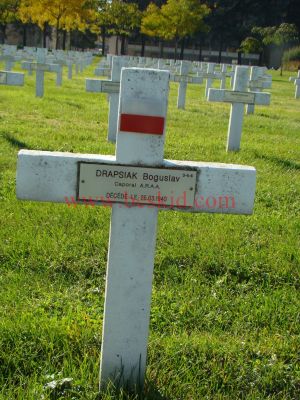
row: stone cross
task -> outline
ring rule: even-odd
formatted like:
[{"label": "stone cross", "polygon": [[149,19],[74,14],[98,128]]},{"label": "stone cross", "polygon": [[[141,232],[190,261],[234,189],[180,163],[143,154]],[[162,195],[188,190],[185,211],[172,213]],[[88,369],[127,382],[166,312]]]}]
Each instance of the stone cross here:
[{"label": "stone cross", "polygon": [[45,63],[46,55],[47,51],[46,49],[38,48],[37,51],[37,61],[36,63],[30,62],[26,62],[26,61],[22,63],[22,69],[29,70],[27,69],[36,70],[36,97],[43,97],[44,93],[44,73],[47,72],[53,72],[60,73],[61,71],[61,66],[57,64],[53,64]]},{"label": "stone cross", "polygon": [[[271,81],[265,79],[264,75],[265,71],[264,67],[253,66],[251,68],[249,84],[249,88],[250,90],[255,92],[259,92],[266,88],[270,88],[272,83]],[[252,104],[247,104],[246,109],[246,114],[253,114],[255,106],[253,102]]]},{"label": "stone cross", "polygon": [[109,94],[109,106],[108,129],[108,141],[115,143],[116,141],[117,128],[118,118],[118,107],[119,99],[120,83],[121,69],[125,64],[122,59],[122,57],[114,56],[112,60],[112,65],[111,80],[86,79],[86,90],[90,92],[98,92],[105,93]]},{"label": "stone cross", "polygon": [[116,156],[21,150],[18,156],[17,179],[17,199],[47,202],[84,204],[88,201],[96,205],[110,205],[112,209],[107,270],[100,370],[100,390],[112,381],[120,386],[134,387],[143,385],[145,375],[153,272],[158,211],[172,209],[176,211],[235,214],[252,214],[255,192],[256,172],[254,167],[214,163],[164,160],[164,150],[166,119],[169,85],[169,71],[132,68],[122,70],[120,92]]},{"label": "stone cross", "polygon": [[185,61],[181,61],[180,69],[180,73],[181,79],[179,82],[178,94],[177,103],[177,108],[185,109],[186,92],[187,88],[187,78],[189,71],[190,67],[190,63]]},{"label": "stone cross", "polygon": [[264,93],[247,91],[247,89],[249,78],[249,74],[248,67],[236,66],[235,73],[233,91],[217,89],[210,89],[208,95],[208,101],[219,102],[226,102],[231,103],[231,110],[228,130],[227,151],[237,151],[240,149],[240,145],[242,130],[244,111],[244,104],[251,104],[270,105],[270,93]]},{"label": "stone cross", "polygon": [[227,65],[226,64],[222,64],[221,69],[221,73],[222,75],[220,83],[220,89],[225,89],[226,87],[227,68]]},{"label": "stone cross", "polygon": [[208,63],[207,68],[207,77],[206,81],[205,96],[206,97],[208,96],[208,92],[209,90],[212,86],[214,73],[215,71],[215,64],[213,63]]},{"label": "stone cross", "polygon": [[24,84],[24,75],[23,73],[19,73],[6,71],[0,71],[0,85],[17,86],[23,86]]},{"label": "stone cross", "polygon": [[295,88],[295,97],[296,99],[300,98],[300,70],[298,70],[297,77],[291,77],[290,76],[289,81],[294,82]]},{"label": "stone cross", "polygon": [[16,46],[5,46],[3,50],[3,54],[1,55],[0,53],[0,62],[3,61],[5,62],[5,71],[11,71],[16,61],[20,61],[21,57],[20,56],[16,54],[17,50]]},{"label": "stone cross", "polygon": [[200,84],[204,81],[202,77],[194,76],[188,76],[189,68],[189,63],[182,61],[180,69],[180,75],[172,74],[170,74],[170,81],[179,82],[178,96],[177,103],[177,108],[179,108],[184,109],[185,107],[186,98],[187,84],[189,83]]}]

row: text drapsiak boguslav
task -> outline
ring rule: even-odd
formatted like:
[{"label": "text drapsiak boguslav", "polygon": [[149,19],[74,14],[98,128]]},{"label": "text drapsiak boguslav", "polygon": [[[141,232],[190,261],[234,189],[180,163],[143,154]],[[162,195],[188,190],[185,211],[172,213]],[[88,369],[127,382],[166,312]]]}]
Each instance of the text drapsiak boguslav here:
[{"label": "text drapsiak boguslav", "polygon": [[[110,170],[98,170],[100,169],[96,170],[96,176],[98,177],[111,178],[128,179],[137,180],[138,178],[138,172],[123,171],[117,170],[114,171]],[[142,175],[142,179],[145,181],[160,182],[178,182],[180,179],[180,177],[173,176],[169,174],[164,175],[154,174],[149,174],[148,172],[144,172]]]}]

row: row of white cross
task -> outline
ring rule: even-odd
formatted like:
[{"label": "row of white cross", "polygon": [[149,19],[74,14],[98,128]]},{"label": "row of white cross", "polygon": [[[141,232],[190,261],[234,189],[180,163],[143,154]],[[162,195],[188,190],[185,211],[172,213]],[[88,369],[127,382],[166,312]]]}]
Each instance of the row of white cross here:
[{"label": "row of white cross", "polygon": [[90,53],[69,52],[65,54],[64,52],[54,51],[49,56],[47,49],[40,48],[33,50],[35,49],[30,48],[31,51],[27,48],[23,51],[14,54],[12,47],[4,48],[4,53],[0,57],[0,61],[6,61],[6,71],[0,71],[1,78],[0,83],[17,86],[24,85],[24,74],[10,72],[15,62],[25,59],[29,59],[31,61],[23,61],[21,64],[21,68],[28,71],[29,75],[31,75],[32,71],[36,71],[36,97],[43,97],[44,93],[44,72],[56,72],[56,86],[62,86],[63,66],[65,64],[68,68],[68,78],[72,80],[72,74],[73,64],[76,68],[76,73],[83,71],[83,68],[91,64],[93,58]]},{"label": "row of white cross", "polygon": [[142,386],[145,376],[151,297],[158,210],[171,210],[198,213],[252,214],[256,181],[256,169],[249,166],[201,162],[164,160],[164,149],[170,75],[168,71],[136,68],[123,68],[121,72],[120,93],[117,121],[116,155],[112,156],[21,150],[18,155],[17,178],[17,199],[46,202],[86,204],[87,201],[97,205],[112,205],[104,310],[100,373],[100,386],[102,390],[111,380],[119,385]]},{"label": "row of white cross", "polygon": [[[237,66],[235,70],[233,89],[232,91],[224,89],[213,89],[207,86],[207,97],[208,101],[231,103],[231,109],[229,122],[227,146],[227,151],[236,151],[240,149],[244,110],[244,106],[247,105],[248,113],[253,113],[255,104],[262,105],[266,105],[270,104],[270,93],[261,93],[260,90],[268,86],[270,83],[263,78],[263,71],[258,67],[252,67],[250,77],[248,67],[243,67]],[[121,57],[113,57],[112,61],[111,76],[111,80],[86,79],[86,90],[92,92],[103,92],[109,94],[108,140],[112,142],[116,142],[117,126],[117,118],[119,99],[120,76],[122,67],[127,64],[127,60]],[[186,62],[182,62],[179,75],[170,74],[170,79],[179,83],[178,96],[177,104],[178,108],[184,108],[185,104],[187,85],[188,82],[197,83],[201,83],[205,76],[207,80],[213,78],[210,66],[208,64],[208,71],[206,75],[194,77],[188,76],[190,65]]]}]

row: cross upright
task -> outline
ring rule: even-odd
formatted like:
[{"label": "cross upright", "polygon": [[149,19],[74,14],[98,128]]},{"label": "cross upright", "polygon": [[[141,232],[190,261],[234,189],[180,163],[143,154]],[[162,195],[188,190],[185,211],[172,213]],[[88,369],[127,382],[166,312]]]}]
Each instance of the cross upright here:
[{"label": "cross upright", "polygon": [[221,72],[215,72],[215,64],[213,63],[208,63],[207,66],[207,71],[205,72],[199,72],[198,76],[201,77],[206,80],[205,97],[207,97],[210,87],[212,86],[213,80],[217,80],[222,79],[223,76]]},{"label": "cross upright", "polygon": [[24,84],[24,75],[23,73],[19,73],[6,71],[0,71],[0,85],[17,86],[23,86]]},{"label": "cross upright", "polygon": [[300,98],[300,70],[298,70],[297,77],[291,77],[290,76],[289,81],[294,82],[295,88],[295,99],[296,99]]},{"label": "cross upright", "polygon": [[112,65],[111,80],[86,79],[86,90],[89,92],[96,92],[107,93],[109,96],[109,106],[108,129],[108,141],[115,143],[116,141],[117,130],[118,114],[119,93],[120,89],[120,84],[121,68],[124,67],[125,62],[122,59],[122,57],[114,56],[112,59]]},{"label": "cross upright", "polygon": [[222,77],[221,75],[220,85],[220,89],[225,89],[226,87],[226,79],[228,74],[227,71],[228,66],[226,64],[222,64],[221,69],[221,73]]},{"label": "cross upright", "polygon": [[217,102],[224,102],[231,103],[230,119],[229,120],[227,146],[227,151],[237,151],[240,149],[240,145],[244,113],[244,104],[251,104],[270,105],[270,93],[264,93],[247,91],[249,76],[248,67],[241,66],[237,66],[235,71],[233,90],[234,91],[218,89],[209,89],[208,97],[208,101]]},{"label": "cross upright", "polygon": [[180,73],[179,75],[173,74],[170,75],[170,80],[175,82],[179,82],[178,94],[177,103],[177,108],[182,109],[186,108],[185,107],[186,95],[187,87],[187,83],[198,83],[198,84],[202,83],[203,79],[200,77],[196,77],[188,76],[188,75],[190,68],[190,62],[185,61],[181,61],[180,69]]},{"label": "cross upright", "polygon": [[47,49],[38,48],[36,56],[37,63],[29,62],[22,62],[22,69],[29,70],[36,70],[36,97],[43,97],[44,93],[44,72],[53,72],[60,73],[61,69],[61,66],[57,64],[50,64],[45,62],[46,60]]},{"label": "cross upright", "polygon": [[214,73],[215,71],[215,63],[208,63],[207,68],[207,75],[205,91],[205,96],[206,98],[208,94],[208,90],[212,87]]},{"label": "cross upright", "polygon": [[169,71],[132,68],[122,70],[120,92],[116,156],[21,150],[18,156],[17,179],[17,198],[24,200],[63,203],[72,201],[85,204],[87,199],[97,205],[112,205],[106,284],[100,370],[100,389],[104,388],[111,380],[121,386],[142,386],[145,374],[155,247],[158,211],[171,209],[179,211],[236,214],[252,214],[255,192],[256,171],[253,167],[214,163],[164,160],[164,150],[169,84]]}]

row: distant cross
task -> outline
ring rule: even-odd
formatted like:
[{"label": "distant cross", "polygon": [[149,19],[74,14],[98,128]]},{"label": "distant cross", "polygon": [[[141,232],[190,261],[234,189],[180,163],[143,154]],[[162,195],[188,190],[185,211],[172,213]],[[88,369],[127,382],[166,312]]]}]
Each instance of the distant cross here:
[{"label": "distant cross", "polygon": [[294,82],[295,88],[295,99],[296,99],[300,98],[300,70],[298,70],[297,77],[291,77],[290,76],[289,81]]},{"label": "distant cross", "polygon": [[121,57],[115,56],[112,59],[112,67],[111,80],[86,79],[86,90],[90,92],[96,92],[107,93],[109,96],[109,106],[108,129],[108,141],[115,143],[116,141],[117,128],[118,118],[118,107],[119,99],[120,83],[121,69],[125,64]]},{"label": "distant cross", "polygon": [[[121,386],[143,386],[145,374],[151,298],[158,211],[170,209],[179,211],[236,214],[252,214],[255,192],[256,170],[252,167],[216,163],[164,160],[165,129],[169,86],[169,75],[167,71],[132,68],[122,70],[116,156],[112,156],[21,150],[18,157],[17,178],[17,195],[18,199],[61,203],[72,201],[86,204],[87,199],[97,205],[113,204],[112,209],[108,256],[100,371],[100,389],[104,389],[111,380]],[[234,198],[234,206],[221,207],[218,200],[221,196]]]},{"label": "distant cross", "polygon": [[240,149],[240,145],[244,113],[244,104],[251,104],[270,105],[270,93],[264,93],[247,91],[249,76],[248,67],[238,66],[235,70],[235,75],[234,80],[233,91],[217,89],[209,89],[208,101],[219,102],[226,102],[231,103],[231,108],[228,131],[227,151],[237,151]]},{"label": "distant cross", "polygon": [[225,89],[226,87],[227,68],[227,65],[226,64],[222,64],[221,69],[221,75],[222,73],[220,84],[220,89]]},{"label": "distant cross", "polygon": [[[259,92],[266,88],[270,88],[272,83],[270,80],[266,80],[266,78],[264,74],[265,73],[265,69],[264,67],[252,66],[251,69],[250,75],[249,86],[250,90],[255,92]],[[246,109],[246,114],[253,114],[255,106],[253,102],[252,104],[247,104]]]},{"label": "distant cross", "polygon": [[182,60],[180,69],[180,73],[179,75],[173,74],[170,75],[170,81],[179,82],[178,95],[177,104],[177,108],[182,109],[186,108],[185,107],[186,97],[187,85],[188,83],[201,84],[203,81],[202,77],[194,76],[188,76],[190,65],[188,62],[183,61]]},{"label": "distant cross", "polygon": [[24,61],[26,62],[22,62],[22,69],[29,70],[35,70],[36,72],[36,97],[43,97],[44,93],[44,73],[47,72],[53,72],[60,73],[61,69],[61,66],[57,64],[50,64],[45,62],[46,60],[47,49],[38,48],[37,51],[37,61],[36,63],[30,62]]},{"label": "distant cross", "polygon": [[5,62],[5,71],[11,71],[14,66],[15,62],[20,61],[21,57],[20,56],[16,54],[17,49],[16,46],[5,46],[3,50],[3,54],[1,55],[0,53],[0,62],[3,61]]}]

